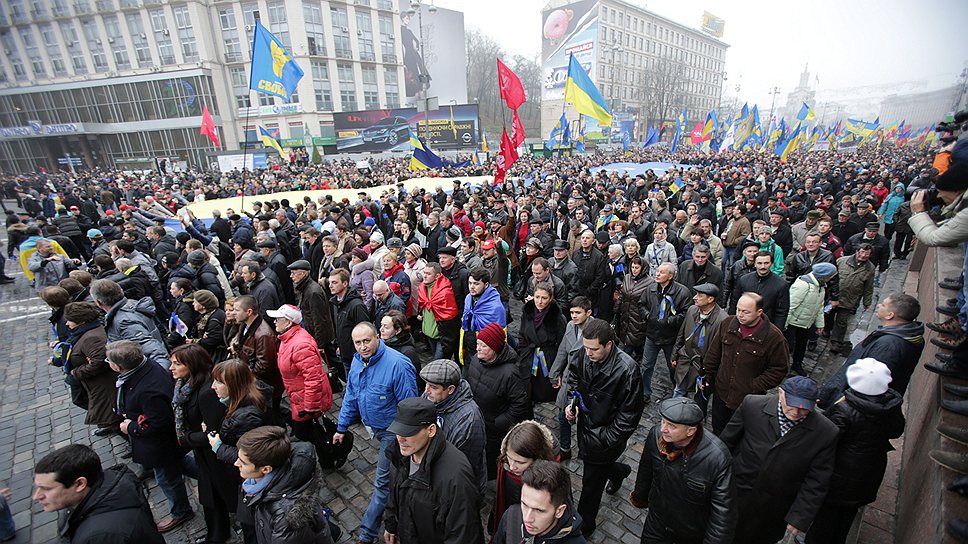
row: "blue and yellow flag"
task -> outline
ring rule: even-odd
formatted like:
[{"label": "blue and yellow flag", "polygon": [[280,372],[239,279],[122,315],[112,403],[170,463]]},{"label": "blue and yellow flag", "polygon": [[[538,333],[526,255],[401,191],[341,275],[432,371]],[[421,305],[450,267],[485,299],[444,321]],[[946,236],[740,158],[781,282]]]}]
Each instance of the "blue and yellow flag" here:
[{"label": "blue and yellow flag", "polygon": [[413,152],[409,167],[413,170],[434,169],[438,169],[444,166],[442,159],[430,150],[431,149],[410,130],[410,143],[413,148]]},{"label": "blue and yellow flag", "polygon": [[304,72],[277,38],[257,20],[252,49],[252,60],[250,76],[250,88],[262,93],[277,96],[288,102],[295,91],[299,80],[303,77]]},{"label": "blue and yellow flag", "polygon": [[575,148],[576,152],[581,154],[585,153],[584,136],[584,125],[583,123],[579,130],[578,136],[575,140]]},{"label": "blue and yellow flag", "polygon": [[548,140],[546,140],[544,145],[546,149],[553,150],[559,145],[558,138],[558,134],[566,130],[568,122],[564,113],[563,113],[554,127],[553,127]]},{"label": "blue and yellow flag", "polygon": [[816,119],[816,117],[814,113],[807,103],[803,102],[800,110],[797,116],[797,119],[803,121],[812,121]]},{"label": "blue and yellow flag", "polygon": [[735,123],[733,149],[736,150],[742,150],[747,144],[749,139],[753,133],[755,120],[752,111],[748,109],[748,104],[744,104],[740,114]]},{"label": "blue and yellow flag", "polygon": [[710,152],[712,149],[712,141],[718,128],[718,121],[715,111],[711,111],[707,114],[707,118],[701,130],[701,140],[700,149],[706,152]]},{"label": "blue and yellow flag", "polygon": [[684,109],[680,114],[676,122],[676,130],[670,146],[670,152],[675,153],[680,139],[682,135],[687,129],[687,109]]},{"label": "blue and yellow flag", "polygon": [[279,133],[277,128],[274,133],[261,126],[260,125],[259,130],[260,139],[264,146],[268,148],[270,147],[276,149],[281,156],[285,156],[278,139]]},{"label": "blue and yellow flag", "polygon": [[799,148],[801,142],[803,131],[802,125],[798,123],[797,127],[785,141],[778,145],[775,152],[780,157],[781,161],[786,161],[791,153]]},{"label": "blue and yellow flag", "polygon": [[599,91],[575,57],[571,53],[565,86],[564,100],[573,104],[577,112],[595,119],[602,125],[610,126],[612,122],[612,115],[604,99]]}]

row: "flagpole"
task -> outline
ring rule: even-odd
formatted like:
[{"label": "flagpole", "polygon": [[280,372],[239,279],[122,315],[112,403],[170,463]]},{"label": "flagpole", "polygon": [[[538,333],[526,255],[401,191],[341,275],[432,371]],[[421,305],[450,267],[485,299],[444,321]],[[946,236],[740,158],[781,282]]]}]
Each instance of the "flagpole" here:
[{"label": "flagpole", "polygon": [[252,44],[250,50],[250,68],[249,87],[247,90],[247,96],[249,99],[249,105],[246,109],[246,113],[243,126],[243,133],[242,146],[243,150],[242,173],[242,191],[240,205],[240,214],[244,214],[244,201],[246,189],[246,164],[248,152],[246,129],[247,129],[252,107],[251,96],[251,90],[252,75],[254,68],[254,64],[252,56],[254,54],[256,41],[255,40],[258,26],[261,25],[258,14],[255,14],[254,20],[256,28],[253,31],[253,35]]}]

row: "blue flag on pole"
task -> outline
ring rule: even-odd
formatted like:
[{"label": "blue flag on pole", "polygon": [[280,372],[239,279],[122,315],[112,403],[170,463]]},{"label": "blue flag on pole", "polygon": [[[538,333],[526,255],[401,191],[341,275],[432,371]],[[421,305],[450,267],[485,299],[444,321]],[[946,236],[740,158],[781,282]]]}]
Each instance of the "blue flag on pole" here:
[{"label": "blue flag on pole", "polygon": [[627,152],[631,144],[631,136],[629,131],[624,132],[623,141],[623,150]]},{"label": "blue flag on pole", "polygon": [[297,85],[304,73],[280,41],[257,20],[252,49],[252,62],[250,76],[250,88],[259,92],[280,97],[287,102],[291,101],[291,96],[296,90]]}]

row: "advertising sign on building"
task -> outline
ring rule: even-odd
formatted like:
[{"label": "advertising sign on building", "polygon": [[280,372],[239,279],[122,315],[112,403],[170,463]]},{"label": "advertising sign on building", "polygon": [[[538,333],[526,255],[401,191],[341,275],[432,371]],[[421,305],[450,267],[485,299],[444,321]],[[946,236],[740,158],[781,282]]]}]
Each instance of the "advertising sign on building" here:
[{"label": "advertising sign on building", "polygon": [[702,30],[707,33],[718,38],[722,38],[724,34],[725,21],[722,19],[706,11],[705,11],[702,18]]},{"label": "advertising sign on building", "polygon": [[429,123],[425,122],[425,114],[417,112],[416,108],[405,108],[333,113],[337,148],[342,152],[410,151],[409,137],[411,129],[435,149],[476,148],[478,144],[479,122],[477,104],[456,105],[446,105],[430,112]]},{"label": "advertising sign on building", "polygon": [[435,7],[432,3],[424,2],[419,5],[419,12],[412,11],[410,0],[400,0],[399,4],[401,23],[402,49],[404,70],[404,87],[407,104],[414,105],[420,91],[426,91],[426,96],[437,96],[440,103],[467,102],[465,37],[464,32],[464,17],[462,12]]},{"label": "advertising sign on building", "polygon": [[542,12],[542,48],[543,100],[559,100],[563,98],[569,60],[569,56],[572,52],[589,75],[594,83],[597,78],[596,45],[598,33],[599,3],[595,0],[584,0]]},{"label": "advertising sign on building", "polygon": [[244,168],[251,170],[267,167],[267,153],[252,153],[240,154],[232,154],[220,155],[217,157],[218,169],[222,172],[230,172],[236,169],[240,171]]}]

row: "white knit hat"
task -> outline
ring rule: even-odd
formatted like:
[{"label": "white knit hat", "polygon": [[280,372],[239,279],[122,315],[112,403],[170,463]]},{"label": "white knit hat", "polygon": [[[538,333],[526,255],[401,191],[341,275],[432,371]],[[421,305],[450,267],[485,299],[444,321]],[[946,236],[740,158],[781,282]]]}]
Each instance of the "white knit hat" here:
[{"label": "white knit hat", "polygon": [[858,360],[848,367],[846,372],[847,378],[847,382],[850,388],[859,393],[873,396],[885,393],[888,389],[889,384],[892,380],[890,369],[883,363],[872,358],[866,358]]}]

